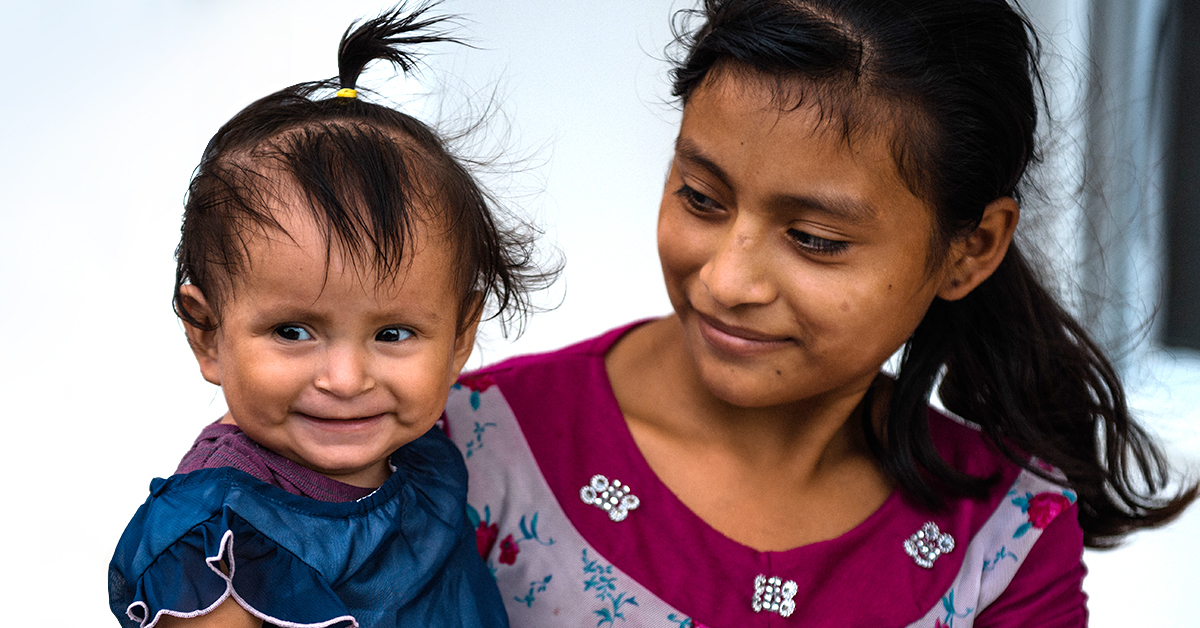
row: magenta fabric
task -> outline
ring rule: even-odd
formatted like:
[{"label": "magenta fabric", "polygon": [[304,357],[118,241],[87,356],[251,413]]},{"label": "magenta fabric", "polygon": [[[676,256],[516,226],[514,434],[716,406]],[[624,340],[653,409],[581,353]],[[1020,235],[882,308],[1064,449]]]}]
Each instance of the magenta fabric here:
[{"label": "magenta fabric", "polygon": [[[631,325],[553,353],[512,359],[474,376],[492,377],[515,415],[542,475],[573,526],[599,554],[672,606],[687,612],[694,623],[710,626],[749,626],[744,584],[763,573],[797,581],[796,612],[788,621],[774,615],[753,615],[754,625],[861,626],[903,626],[937,608],[960,571],[968,543],[998,508],[1012,500],[1009,490],[1021,470],[1001,455],[979,432],[931,409],[930,426],[935,445],[951,465],[972,475],[995,477],[994,490],[983,499],[949,498],[945,511],[929,512],[897,490],[865,521],[839,538],[780,552],[759,552],[723,536],[690,511],[653,473],[632,439],[610,387],[603,356]],[[1085,596],[1082,592],[1082,540],[1074,504],[1054,520],[1008,590],[975,621],[980,627],[988,617],[1004,617],[998,625],[1078,626],[1086,624]],[[595,473],[622,480],[642,502],[626,521],[614,526],[604,511],[582,502],[578,493]],[[958,540],[960,550],[941,555],[933,569],[914,568],[913,559],[902,550],[902,541],[930,520]],[[1046,617],[1043,609],[1050,596],[1055,608],[1069,609],[1058,617]]]},{"label": "magenta fabric", "polygon": [[233,424],[212,423],[203,429],[190,450],[185,454],[176,470],[176,474],[188,473],[197,469],[230,467],[240,470],[260,480],[293,494],[328,502],[346,502],[355,501],[372,493],[375,489],[354,486],[334,480],[260,446]]},{"label": "magenta fabric", "polygon": [[1045,528],[1040,539],[1023,563],[1014,580],[1003,596],[979,614],[975,624],[989,628],[1074,627],[1087,625],[1086,595],[1080,586],[1086,574],[1086,568],[1073,548],[1082,548],[1083,535],[1077,521],[1077,507],[1073,505],[1070,511],[1058,516]]}]

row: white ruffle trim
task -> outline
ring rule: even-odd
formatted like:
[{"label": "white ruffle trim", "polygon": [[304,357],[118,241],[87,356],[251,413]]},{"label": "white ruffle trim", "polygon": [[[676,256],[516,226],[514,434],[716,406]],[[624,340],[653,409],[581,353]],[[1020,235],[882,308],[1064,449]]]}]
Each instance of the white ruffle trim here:
[{"label": "white ruffle trim", "polygon": [[[220,544],[220,550],[216,556],[206,558],[206,565],[226,582],[226,590],[213,604],[206,608],[190,612],[182,612],[165,609],[157,611],[152,619],[146,620],[149,609],[145,602],[139,601],[134,602],[127,608],[127,616],[131,619],[139,622],[141,628],[153,628],[164,615],[186,619],[202,616],[211,612],[231,597],[244,609],[252,615],[264,621],[283,628],[327,628],[340,622],[350,621],[350,628],[360,628],[357,620],[352,616],[348,615],[335,618],[319,623],[296,623],[273,617],[254,608],[238,595],[233,587],[232,580],[236,567],[233,550],[234,536],[232,530],[226,530]],[[221,558],[225,558],[229,571],[228,575],[220,569]]]}]

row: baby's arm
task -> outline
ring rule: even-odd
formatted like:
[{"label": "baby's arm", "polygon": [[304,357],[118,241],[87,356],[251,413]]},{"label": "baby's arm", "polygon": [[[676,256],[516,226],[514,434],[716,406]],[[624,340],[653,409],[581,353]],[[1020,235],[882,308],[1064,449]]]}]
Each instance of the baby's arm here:
[{"label": "baby's arm", "polygon": [[263,628],[263,622],[247,611],[230,596],[211,612],[200,616],[189,618],[182,618],[165,615],[161,617],[157,625],[158,628]]}]

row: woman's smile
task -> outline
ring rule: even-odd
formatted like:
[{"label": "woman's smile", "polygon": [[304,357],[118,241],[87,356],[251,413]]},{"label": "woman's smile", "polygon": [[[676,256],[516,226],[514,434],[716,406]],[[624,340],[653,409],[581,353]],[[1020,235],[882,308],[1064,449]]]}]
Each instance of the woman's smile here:
[{"label": "woman's smile", "polygon": [[687,103],[659,213],[659,251],[668,293],[681,325],[692,373],[710,392],[734,406],[759,407],[805,403],[829,396],[851,398],[865,390],[885,360],[911,335],[936,295],[945,273],[944,264],[931,264],[932,211],[900,178],[891,150],[892,127],[887,124],[846,136],[810,106],[783,111],[771,104],[772,85],[717,74],[695,91]]},{"label": "woman's smile", "polygon": [[695,311],[697,326],[701,335],[707,343],[720,352],[736,356],[750,357],[771,352],[793,344],[794,340],[789,337],[765,333],[744,327],[726,323],[713,317]]}]

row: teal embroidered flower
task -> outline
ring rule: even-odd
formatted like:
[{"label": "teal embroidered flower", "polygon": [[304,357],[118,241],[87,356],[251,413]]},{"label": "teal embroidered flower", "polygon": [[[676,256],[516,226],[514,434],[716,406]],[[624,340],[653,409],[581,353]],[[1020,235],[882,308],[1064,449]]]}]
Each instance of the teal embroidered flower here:
[{"label": "teal embroidered flower", "polygon": [[625,605],[639,606],[634,596],[626,597],[626,592],[617,592],[617,578],[613,575],[613,569],[612,565],[606,565],[597,559],[593,560],[588,560],[588,552],[585,547],[582,551],[583,570],[585,575],[589,576],[584,582],[585,591],[596,590],[596,599],[604,601],[606,605],[592,611],[600,618],[597,627],[607,624],[614,625],[617,618],[626,621],[622,609]]}]

